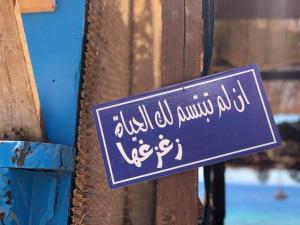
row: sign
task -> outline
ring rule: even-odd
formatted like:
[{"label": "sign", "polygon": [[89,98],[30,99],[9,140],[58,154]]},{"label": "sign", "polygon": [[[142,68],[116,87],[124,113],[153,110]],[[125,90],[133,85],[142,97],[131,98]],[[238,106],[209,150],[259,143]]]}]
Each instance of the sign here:
[{"label": "sign", "polygon": [[93,108],[93,113],[96,124],[101,150],[110,186],[115,188],[161,177],[206,165],[213,164],[241,156],[275,147],[281,145],[281,140],[271,112],[258,69],[254,64],[245,67],[201,78],[167,87],[154,91],[98,105]]}]

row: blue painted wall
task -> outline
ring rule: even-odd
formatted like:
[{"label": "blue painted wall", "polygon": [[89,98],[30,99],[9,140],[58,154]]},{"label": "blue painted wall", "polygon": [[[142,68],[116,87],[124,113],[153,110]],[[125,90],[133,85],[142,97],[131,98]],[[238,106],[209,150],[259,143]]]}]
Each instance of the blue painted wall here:
[{"label": "blue painted wall", "polygon": [[85,0],[57,0],[57,10],[53,13],[23,14],[23,21],[34,72],[41,104],[44,128],[49,142],[74,146],[75,139],[78,103],[78,97],[80,78],[80,69],[84,28],[85,6]]},{"label": "blue painted wall", "polygon": [[[75,145],[75,141],[79,92],[80,80],[82,48],[84,31],[85,9],[85,0],[57,0],[57,10],[53,13],[23,14],[23,21],[41,105],[44,129],[48,139],[51,144],[3,141],[0,142],[1,157],[0,164],[0,190],[3,195],[0,199],[0,224],[15,225],[19,224],[42,225],[67,225],[69,216],[72,173],[74,166],[76,152],[74,148],[54,144]],[[26,156],[22,161],[18,162],[18,158],[22,154]]]}]

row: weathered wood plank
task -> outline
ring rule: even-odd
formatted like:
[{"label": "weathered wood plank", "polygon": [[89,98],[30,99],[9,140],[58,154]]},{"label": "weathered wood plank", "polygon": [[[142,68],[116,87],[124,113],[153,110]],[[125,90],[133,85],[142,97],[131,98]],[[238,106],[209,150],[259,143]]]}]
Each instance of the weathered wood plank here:
[{"label": "weathered wood plank", "polygon": [[275,114],[299,114],[300,112],[300,100],[299,102],[300,96],[300,81],[298,80],[266,80],[268,81],[264,81],[264,86],[265,88],[271,105],[272,111]]},{"label": "weathered wood plank", "polygon": [[[215,51],[214,66],[211,68],[215,71],[220,71],[253,63],[257,63],[262,72],[269,73],[273,71],[278,74],[281,70],[283,73],[280,75],[282,78],[289,73],[294,73],[293,77],[296,78],[300,62],[300,53],[298,45],[300,37],[298,19],[256,19],[244,20],[218,20],[215,24],[215,43],[214,41]],[[285,113],[296,114],[300,112],[299,89],[300,82],[296,79],[282,80],[277,79],[275,80],[266,80],[264,83],[271,105],[273,113]],[[284,71],[287,71],[285,75]]]},{"label": "weathered wood plank", "polygon": [[283,67],[291,67],[300,64],[300,54],[299,47],[297,47],[300,37],[299,27],[297,19],[284,20],[262,19],[257,19],[255,20],[233,20],[229,21],[223,20],[216,21],[215,26],[215,40],[214,44],[217,53],[216,57],[217,61],[224,62],[236,67],[253,63],[257,63],[262,71],[271,71],[282,70]]},{"label": "weathered wood plank", "polygon": [[227,1],[221,0],[216,0],[216,8],[215,15],[217,19],[233,19],[268,18],[276,18],[280,19],[287,18],[300,18],[300,7],[299,0],[290,0],[286,1],[280,0],[225,0]]},{"label": "weathered wood plank", "polygon": [[18,0],[19,2],[20,9],[21,13],[30,13],[47,12],[51,12],[55,11],[56,5],[56,0]]},{"label": "weathered wood plank", "polygon": [[[159,87],[158,79],[160,79],[160,64],[158,63],[160,58],[160,53],[161,19],[161,0],[140,0],[138,1],[131,1],[131,21],[130,26],[132,35],[131,40],[131,87],[130,94],[133,95],[141,92],[148,91]],[[133,185],[126,188],[126,211],[125,215],[126,217],[124,225],[153,225],[155,221],[155,192],[156,186],[155,182],[144,182],[139,184]]]},{"label": "weathered wood plank", "polygon": [[162,86],[164,86],[180,82],[183,80],[184,69],[183,65],[184,61],[184,1],[174,1],[166,0],[162,2],[162,41],[161,76],[161,82]]},{"label": "weathered wood plank", "polygon": [[[193,78],[202,71],[200,62],[202,50],[201,46],[202,40],[202,1],[200,0],[166,0],[163,1],[162,14],[163,25],[162,30],[162,52],[161,67],[162,85],[164,86],[176,83]],[[157,182],[157,216],[156,221],[157,225],[196,225],[198,217],[198,202],[197,187],[198,179],[196,170],[195,170],[159,179]]]},{"label": "weathered wood plank", "polygon": [[38,140],[42,140],[42,131],[40,115],[40,107],[31,63],[28,50],[20,13],[18,3],[12,0],[1,1],[0,8],[0,97],[0,113],[1,117],[0,122],[0,139],[13,139]]},{"label": "weathered wood plank", "polygon": [[193,79],[199,76],[201,72],[202,68],[203,56],[203,31],[202,8],[202,0],[185,0],[185,43],[184,52],[185,56],[184,61],[184,80],[188,80]]}]

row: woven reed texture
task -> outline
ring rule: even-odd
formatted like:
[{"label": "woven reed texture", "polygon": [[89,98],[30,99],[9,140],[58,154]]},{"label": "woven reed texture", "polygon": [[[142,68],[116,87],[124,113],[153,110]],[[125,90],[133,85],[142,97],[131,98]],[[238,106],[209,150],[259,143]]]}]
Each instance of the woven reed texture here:
[{"label": "woven reed texture", "polygon": [[159,87],[160,83],[161,17],[161,0],[118,1],[98,0],[90,0],[89,5],[85,69],[83,78],[78,136],[78,153],[75,180],[75,185],[72,212],[72,225],[84,224],[99,225],[103,224],[108,225],[122,224],[127,225],[153,225],[155,218],[155,183],[147,182],[115,191],[109,190],[99,150],[94,126],[90,112],[90,107],[94,104],[107,101],[153,89]]},{"label": "woven reed texture", "polygon": [[99,150],[95,128],[90,110],[92,105],[126,96],[129,94],[130,72],[129,66],[130,60],[129,54],[130,50],[130,29],[128,29],[129,19],[129,1],[121,0],[112,1],[108,0],[89,0],[88,18],[85,69],[83,76],[83,81],[81,95],[77,146],[78,150],[77,162],[75,176],[75,185],[72,209],[72,225],[119,225],[123,224],[124,204],[124,189],[120,189],[111,191],[108,186],[103,164]]}]

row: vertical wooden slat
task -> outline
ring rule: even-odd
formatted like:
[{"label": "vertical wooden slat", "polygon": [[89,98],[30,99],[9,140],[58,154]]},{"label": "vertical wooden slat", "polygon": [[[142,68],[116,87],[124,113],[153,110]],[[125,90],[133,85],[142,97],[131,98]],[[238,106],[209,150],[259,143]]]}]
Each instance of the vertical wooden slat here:
[{"label": "vertical wooden slat", "polygon": [[[161,4],[160,0],[143,0],[135,1],[131,0],[131,22],[130,26],[132,35],[131,40],[131,87],[130,94],[136,94],[141,92],[148,91],[158,87],[157,77],[160,77],[160,66],[157,62],[160,58],[159,38],[161,35],[160,31],[161,21]],[[126,188],[125,208],[125,218],[124,225],[153,225],[155,220],[155,182],[144,182]]]},{"label": "vertical wooden slat", "polygon": [[202,0],[185,0],[185,49],[184,72],[184,79],[186,80],[193,79],[200,75],[202,69],[203,55],[202,47],[203,49],[203,43],[202,39],[203,33],[202,8]]},{"label": "vertical wooden slat", "polygon": [[[202,0],[164,0],[162,6],[162,50],[161,67],[162,86],[168,85],[194,78],[201,70],[201,58],[202,50],[201,46],[202,40],[202,22],[201,18],[202,12]],[[157,182],[157,216],[156,221],[157,225],[196,225],[198,217],[198,196],[197,192],[198,182],[197,171],[195,170],[159,179]]]},{"label": "vertical wooden slat", "polygon": [[184,13],[184,1],[176,0],[164,0],[162,3],[162,41],[161,76],[161,82],[162,86],[165,86],[180,82],[183,80],[184,68]]},{"label": "vertical wooden slat", "polygon": [[153,34],[155,31],[153,30],[152,13],[152,2],[148,0],[141,0],[137,1],[132,1],[132,27],[132,50],[131,48],[132,56],[132,75],[131,93],[134,94],[144,91],[151,90],[154,88],[153,63],[153,53],[154,55],[153,46]]},{"label": "vertical wooden slat", "polygon": [[40,115],[40,107],[33,72],[28,50],[20,13],[17,1],[13,0],[1,1],[0,8],[0,116],[0,138],[3,139],[42,140],[43,136],[42,131]]}]

